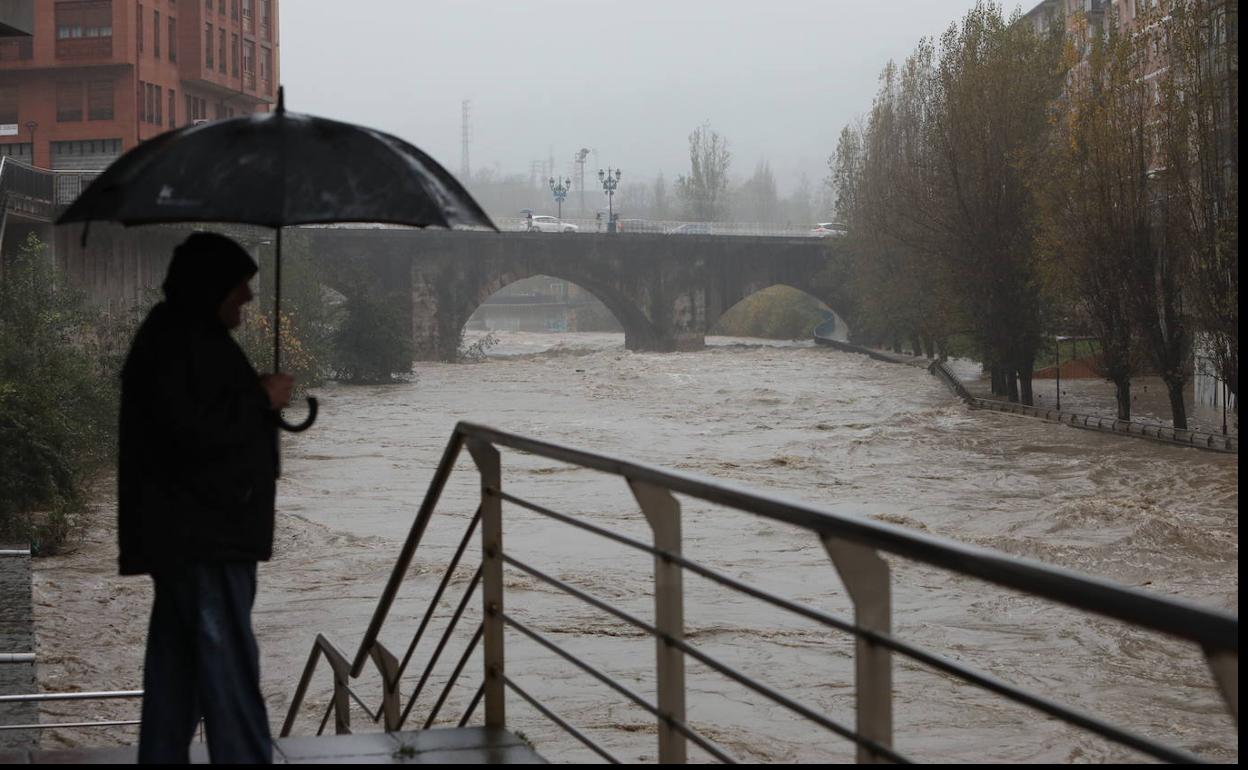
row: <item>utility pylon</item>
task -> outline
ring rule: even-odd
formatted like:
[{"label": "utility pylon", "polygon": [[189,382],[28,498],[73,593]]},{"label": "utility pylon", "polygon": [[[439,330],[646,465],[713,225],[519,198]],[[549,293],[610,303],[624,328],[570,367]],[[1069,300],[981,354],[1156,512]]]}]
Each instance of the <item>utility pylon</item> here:
[{"label": "utility pylon", "polygon": [[470,181],[471,176],[470,157],[471,128],[470,115],[470,100],[464,99],[461,104],[462,116],[462,124],[461,128],[462,140],[460,179],[462,184],[467,185]]}]

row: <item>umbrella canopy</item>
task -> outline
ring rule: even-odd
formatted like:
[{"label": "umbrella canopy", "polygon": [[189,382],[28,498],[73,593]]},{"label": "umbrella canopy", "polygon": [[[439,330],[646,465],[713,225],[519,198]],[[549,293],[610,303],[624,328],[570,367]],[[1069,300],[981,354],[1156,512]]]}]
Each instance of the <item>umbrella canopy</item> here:
[{"label": "umbrella canopy", "polygon": [[484,211],[449,173],[421,150],[394,136],[368,128],[283,110],[280,98],[277,112],[252,114],[188,127],[161,135],[124,154],[99,176],[60,217],[57,224],[95,220],[131,225],[180,222],[216,222],[252,224],[278,228],[294,225],[342,222],[372,222],[419,226],[477,226],[496,229]]},{"label": "umbrella canopy", "polygon": [[[498,230],[464,188],[432,158],[402,139],[373,129],[284,110],[284,91],[280,88],[276,112],[254,114],[196,125],[159,135],[126,153],[95,179],[57,220],[57,224],[108,220],[126,225],[187,222],[244,223],[277,229],[274,287],[274,371],[280,371],[281,232],[284,226],[346,222],[386,223],[413,226],[477,226]],[[316,418],[316,401],[309,398],[309,418],[299,426],[279,421],[288,430],[305,430]]]}]

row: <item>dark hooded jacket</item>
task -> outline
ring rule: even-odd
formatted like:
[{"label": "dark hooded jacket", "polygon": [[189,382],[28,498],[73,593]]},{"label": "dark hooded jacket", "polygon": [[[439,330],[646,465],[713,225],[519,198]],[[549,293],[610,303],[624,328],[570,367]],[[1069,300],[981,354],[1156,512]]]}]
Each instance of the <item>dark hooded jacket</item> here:
[{"label": "dark hooded jacket", "polygon": [[272,547],[276,467],[276,423],[265,392],[254,369],[217,315],[222,301],[239,282],[254,275],[257,266],[240,246],[221,236],[196,233],[176,249],[163,287],[165,300],[153,308],[137,332],[122,372],[118,484],[120,573],[141,574],[188,562],[257,561],[270,559]]}]

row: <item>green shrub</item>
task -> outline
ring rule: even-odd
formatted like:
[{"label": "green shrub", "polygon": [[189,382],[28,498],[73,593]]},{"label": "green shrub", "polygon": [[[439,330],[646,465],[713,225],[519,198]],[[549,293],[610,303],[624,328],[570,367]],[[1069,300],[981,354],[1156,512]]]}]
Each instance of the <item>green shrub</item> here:
[{"label": "green shrub", "polygon": [[82,295],[60,282],[44,246],[33,233],[7,261],[0,285],[0,537],[29,539],[36,548],[47,553],[59,548],[72,530],[72,519],[85,503],[83,489],[91,476],[114,457],[119,387],[117,374],[121,356],[118,352],[132,321],[105,319],[87,305]]},{"label": "green shrub", "polygon": [[820,302],[802,291],[786,286],[777,285],[755,293],[738,303],[722,315],[712,329],[712,334],[775,339],[804,339],[810,337],[815,326],[824,321],[829,311]]},{"label": "green shrub", "polygon": [[330,367],[336,379],[345,382],[366,384],[393,382],[396,374],[405,375],[411,372],[414,350],[407,317],[395,297],[363,280],[356,280],[341,307],[342,319],[333,334],[333,354]]}]

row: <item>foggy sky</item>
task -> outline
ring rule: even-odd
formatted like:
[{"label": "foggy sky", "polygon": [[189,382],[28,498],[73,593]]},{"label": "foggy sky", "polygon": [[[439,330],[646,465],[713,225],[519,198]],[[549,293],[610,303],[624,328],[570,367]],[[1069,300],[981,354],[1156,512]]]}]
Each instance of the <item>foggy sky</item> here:
[{"label": "foggy sky", "polygon": [[623,168],[626,181],[650,181],[662,170],[670,183],[688,168],[688,134],[705,120],[730,141],[734,177],[746,178],[759,160],[768,159],[784,193],[804,171],[815,186],[827,175],[826,161],[844,124],[868,110],[879,71],[890,58],[903,59],[923,35],[937,35],[973,5],[973,0],[779,0],[747,3],[736,0],[488,0],[354,0],[345,4],[289,0],[281,4],[281,74],[289,109],[365,124],[400,135],[458,174],[461,156],[461,100],[472,100],[472,169],[497,166],[501,173],[528,173],[530,161],[555,156],[557,172],[570,173],[572,156],[581,146],[598,150],[586,165],[587,180],[599,165]]}]

